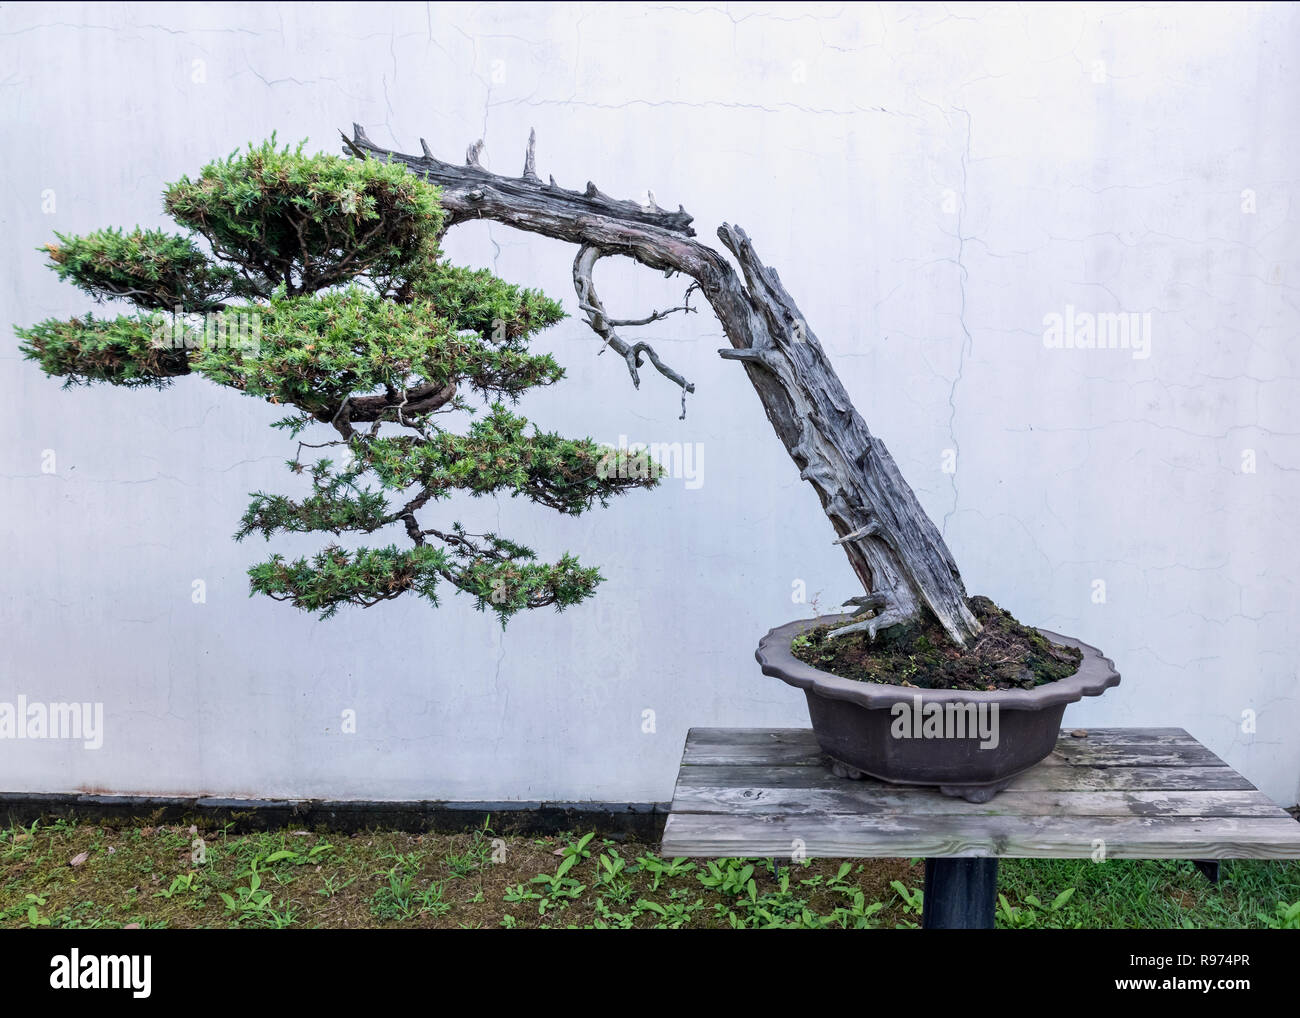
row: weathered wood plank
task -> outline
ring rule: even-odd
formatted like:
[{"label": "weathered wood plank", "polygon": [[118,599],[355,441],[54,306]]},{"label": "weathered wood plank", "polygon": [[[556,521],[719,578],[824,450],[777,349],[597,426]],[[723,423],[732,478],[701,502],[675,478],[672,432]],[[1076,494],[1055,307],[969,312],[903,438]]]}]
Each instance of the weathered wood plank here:
[{"label": "weathered wood plank", "polygon": [[[988,803],[979,804],[943,795],[932,788],[900,788],[876,782],[841,781],[834,786],[792,788],[786,785],[752,784],[739,787],[713,784],[705,778],[697,781],[680,782],[672,803],[672,813],[721,813],[728,823],[731,817],[777,814],[788,816],[814,816],[826,813],[854,813],[866,816],[901,815],[946,816],[1003,815],[1007,816],[1116,817],[1182,816],[1191,817],[1283,817],[1282,809],[1256,790],[1202,791],[1063,791],[1041,790],[1003,791]],[[707,772],[714,768],[690,768]]]},{"label": "weathered wood plank", "polygon": [[[1118,768],[1129,767],[1228,767],[1219,757],[1203,746],[1115,745],[1071,746],[1059,742],[1057,748],[1037,766]],[[683,756],[683,764],[703,766],[749,765],[824,766],[824,756],[814,742],[811,746],[796,741],[760,745],[716,745],[702,742],[687,746]]]},{"label": "weathered wood plank", "polygon": [[[1198,741],[1181,728],[1072,728],[1068,726],[1061,730],[1061,738],[1076,742],[1099,743],[1122,745],[1140,744],[1149,745],[1199,745]],[[1087,734],[1082,739],[1072,736],[1073,731],[1083,731]]]},{"label": "weathered wood plank", "polygon": [[1067,766],[1036,766],[1013,779],[1008,790],[1164,790],[1168,791],[1221,790],[1253,790],[1255,786],[1243,776],[1226,766],[1132,767]]},{"label": "weathered wood plank", "polygon": [[1217,755],[1202,745],[1112,744],[1067,738],[1059,741],[1056,749],[1048,759],[1058,758],[1068,764],[1107,767],[1142,766],[1228,766]]},{"label": "weathered wood plank", "polygon": [[797,744],[764,746],[713,746],[705,744],[686,747],[683,757],[683,764],[703,766],[732,766],[737,765],[760,766],[771,765],[815,767],[824,768],[825,759],[819,748],[814,745],[811,749]]},{"label": "weathered wood plank", "polygon": [[[811,728],[786,728],[776,729],[748,728],[719,728],[695,727],[688,732],[688,744],[717,746],[726,745],[768,745],[774,743],[816,745]],[[1061,730],[1061,737],[1076,742],[1102,742],[1110,744],[1169,744],[1200,745],[1185,729],[1173,727],[1131,728],[1072,728],[1067,726]],[[1079,739],[1069,734],[1077,730],[1087,731],[1086,737]]]},{"label": "weathered wood plank", "polygon": [[830,858],[944,856],[1027,858],[1087,858],[1104,849],[1105,858],[1300,858],[1300,825],[1289,817],[1271,818],[1202,817],[1090,818],[981,816],[866,816],[836,813],[807,818],[776,815],[721,817],[715,814],[672,813],[666,824],[661,853],[670,856],[789,857],[801,851],[806,857]]},{"label": "weathered wood plank", "polygon": [[[1083,765],[1103,767],[1158,766],[1227,766],[1221,758],[1189,736],[1169,734],[1179,730],[1165,730],[1165,734],[1147,736],[1148,741],[1135,741],[1138,735],[1122,738],[1112,734],[1115,730],[1098,730],[1084,739],[1062,734],[1053,753],[1042,765]],[[692,729],[688,735],[683,758],[684,765],[758,765],[813,766],[822,764],[822,755],[811,729]]]},{"label": "weathered wood plank", "polygon": [[817,744],[811,728],[762,729],[721,728],[696,728],[689,729],[685,746],[743,746],[798,745],[815,748]]},{"label": "weathered wood plank", "polygon": [[[1012,780],[1009,790],[1080,791],[1138,791],[1255,790],[1252,783],[1229,767],[1155,767],[1095,768],[1080,766],[1035,767]],[[721,787],[740,787],[766,785],[791,789],[835,788],[856,783],[833,776],[826,768],[777,765],[686,765],[679,771],[679,788],[684,780],[700,783],[706,779],[695,775],[708,774],[707,783]],[[873,783],[881,787],[895,787],[879,782]]]},{"label": "weathered wood plank", "polygon": [[696,729],[688,731],[683,757],[683,764],[706,765],[744,765],[823,766],[824,758],[811,729]]}]

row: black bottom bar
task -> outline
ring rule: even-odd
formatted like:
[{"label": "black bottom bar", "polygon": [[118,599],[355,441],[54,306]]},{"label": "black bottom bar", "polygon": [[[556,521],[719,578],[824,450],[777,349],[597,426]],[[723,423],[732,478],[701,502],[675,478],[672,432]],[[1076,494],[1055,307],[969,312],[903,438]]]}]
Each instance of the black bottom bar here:
[{"label": "black bottom bar", "polygon": [[927,858],[925,865],[924,895],[922,927],[926,929],[993,929],[995,924],[998,864],[997,858],[942,858]]},{"label": "black bottom bar", "polygon": [[66,817],[97,823],[138,820],[152,824],[228,824],[235,834],[289,827],[352,833],[374,829],[450,833],[483,829],[487,823],[495,834],[552,834],[577,830],[594,830],[607,837],[630,837],[649,842],[659,842],[668,810],[667,803],[483,801],[270,800],[0,792],[0,825],[28,825],[39,818]]}]

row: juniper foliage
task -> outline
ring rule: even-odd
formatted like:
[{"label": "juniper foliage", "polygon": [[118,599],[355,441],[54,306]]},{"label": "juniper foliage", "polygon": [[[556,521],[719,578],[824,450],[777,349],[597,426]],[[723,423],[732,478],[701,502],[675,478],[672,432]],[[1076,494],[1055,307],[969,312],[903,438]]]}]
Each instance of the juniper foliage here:
[{"label": "juniper foliage", "polygon": [[[275,138],[211,163],[164,189],[163,208],[185,231],[102,229],[81,237],[60,234],[44,248],[53,271],[96,301],[134,305],[135,312],[109,317],[89,313],[17,329],[23,354],[66,385],[163,386],[191,373],[293,411],[274,425],[296,436],[312,427],[329,429],[324,442],[301,442],[287,465],[303,487],[296,495],[255,492],[234,537],[322,532],[335,538],[316,554],[289,561],[277,553],[249,570],[251,590],[329,618],[345,604],[368,606],[409,593],[436,603],[445,584],[506,620],[517,611],[551,605],[561,610],[592,595],[602,576],[567,553],[554,562],[540,562],[533,550],[497,534],[469,532],[457,519],[436,527],[423,518],[431,505],[457,494],[522,497],[562,514],[578,515],[634,487],[654,487],[659,468],[629,454],[543,431],[510,409],[528,390],[560,382],[565,372],[549,355],[530,352],[529,339],[565,316],[559,304],[542,294],[446,261],[439,245],[445,218],[434,187],[399,163],[354,159],[277,146]],[[384,531],[400,532],[403,543],[359,544]],[[305,463],[306,448],[325,449],[325,455]],[[469,414],[463,434],[448,422]]]}]

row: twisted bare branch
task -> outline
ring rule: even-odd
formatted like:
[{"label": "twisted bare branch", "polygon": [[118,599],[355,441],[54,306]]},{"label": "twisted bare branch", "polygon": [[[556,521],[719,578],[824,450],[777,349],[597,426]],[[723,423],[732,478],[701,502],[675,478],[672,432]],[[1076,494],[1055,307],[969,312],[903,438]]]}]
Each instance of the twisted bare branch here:
[{"label": "twisted bare branch", "polygon": [[636,389],[641,385],[638,370],[642,363],[642,355],[648,357],[655,369],[682,388],[682,410],[680,420],[686,416],[686,393],[694,393],[696,387],[664,362],[650,345],[644,342],[629,344],[617,335],[616,326],[640,325],[659,320],[675,310],[693,311],[689,306],[689,289],[687,303],[680,308],[654,313],[648,318],[638,321],[619,321],[610,318],[596,292],[592,275],[595,264],[603,256],[603,252],[593,245],[583,245],[577,253],[573,266],[573,277],[579,307],[587,317],[588,324],[604,341],[604,345],[623,357]]}]

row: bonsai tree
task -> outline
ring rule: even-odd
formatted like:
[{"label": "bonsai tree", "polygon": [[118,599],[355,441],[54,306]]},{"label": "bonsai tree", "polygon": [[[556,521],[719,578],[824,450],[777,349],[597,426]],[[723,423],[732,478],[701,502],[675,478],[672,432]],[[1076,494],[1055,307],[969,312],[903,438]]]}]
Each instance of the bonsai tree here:
[{"label": "bonsai tree", "polygon": [[[212,164],[165,189],[164,208],[190,235],[106,230],[47,246],[53,269],[97,300],[125,300],[144,313],[107,319],[86,316],[19,329],[25,355],[70,384],[160,385],[189,372],[295,410],[276,424],[295,436],[314,423],[334,429],[333,442],[301,444],[288,466],[310,481],[305,497],[257,493],[235,536],[293,531],[368,534],[400,524],[411,545],[346,550],[332,543],[311,559],[272,558],[250,570],[253,590],[329,616],[343,603],[368,605],[412,591],[431,600],[442,580],[505,617],[525,607],[570,605],[590,595],[600,576],[568,555],[550,565],[502,536],[422,526],[416,513],[452,491],[520,495],[564,513],[578,513],[630,487],[654,485],[656,468],[613,462],[597,445],[535,430],[503,405],[534,386],[554,384],[563,372],[550,357],[528,353],[527,338],[561,318],[561,307],[539,294],[445,262],[437,245],[444,231],[468,219],[489,219],[578,245],[572,269],[578,308],[597,335],[624,360],[635,386],[647,361],[686,395],[694,387],[644,342],[627,342],[619,331],[688,310],[697,288],[713,308],[731,344],[719,354],[740,363],[802,478],[811,483],[864,590],[849,599],[861,617],[833,635],[936,623],[959,650],[982,632],[953,557],[886,449],[858,413],[797,305],[739,227],[723,224],[717,235],[736,263],[696,239],[690,214],[608,197],[590,183],[582,193],[539,179],[531,136],[521,177],[500,176],[481,166],[482,141],[469,148],[465,165],[401,153],[380,149],[357,126],[342,158],[277,149],[272,142]],[[616,319],[604,308],[593,283],[594,265],[611,254],[692,279],[683,306],[636,319]],[[472,410],[470,392],[490,404],[460,435],[437,423],[438,414]],[[344,457],[302,461],[302,450],[338,446]],[[193,316],[215,314],[220,322],[197,337]]]},{"label": "bonsai tree", "polygon": [[[696,239],[688,213],[609,197],[590,183],[582,193],[539,179],[530,136],[521,177],[503,177],[481,166],[482,141],[469,148],[465,165],[381,149],[357,126],[342,156],[306,156],[267,144],[212,164],[165,189],[164,207],[190,236],[142,230],[61,237],[47,248],[54,270],[98,300],[123,299],[137,305],[136,316],[48,321],[20,331],[25,354],[68,383],[159,384],[191,372],[294,410],[275,424],[296,436],[312,424],[334,430],[329,442],[300,442],[288,467],[307,481],[302,497],[256,493],[235,536],[314,531],[367,535],[391,526],[404,529],[409,545],[346,550],[333,542],[309,559],[272,558],[250,569],[252,589],[328,616],[344,603],[370,605],[412,591],[432,601],[442,581],[506,618],[522,608],[573,605],[591,594],[600,576],[567,554],[551,565],[501,535],[423,525],[417,513],[452,492],[521,495],[563,513],[579,513],[633,486],[653,486],[658,472],[633,454],[541,432],[505,407],[529,388],[556,383],[564,373],[550,357],[529,353],[527,339],[562,316],[561,307],[539,294],[445,262],[438,245],[444,231],[464,220],[486,218],[578,245],[572,272],[578,309],[604,346],[622,358],[636,386],[647,362],[687,395],[694,387],[644,341],[628,342],[619,331],[690,311],[696,289],[710,303],[731,345],[718,353],[740,363],[802,479],[811,483],[862,587],[852,619],[790,623],[759,641],[762,670],[805,691],[815,734],[835,774],[939,785],[941,791],[982,803],[1053,749],[1065,704],[1112,687],[1120,677],[1096,649],[1022,626],[986,598],[968,598],[954,559],[886,449],[858,413],[794,300],[739,227],[723,224],[717,235],[736,263]],[[615,319],[595,291],[593,267],[612,254],[691,280],[681,306],[634,319]],[[303,462],[303,449],[333,446],[343,457]],[[439,419],[442,414],[468,414],[468,430],[457,434]],[[898,708],[926,716],[922,728],[896,724]],[[947,693],[958,688],[992,695],[964,705]],[[942,742],[929,743],[929,724],[954,723]],[[1009,711],[1007,740],[996,735],[1003,698]],[[862,679],[821,692],[825,680]],[[926,704],[916,689],[945,690]]]},{"label": "bonsai tree", "polygon": [[419,518],[426,505],[456,493],[521,496],[560,513],[577,515],[631,488],[654,486],[658,469],[634,454],[540,430],[507,407],[531,388],[556,384],[565,372],[550,356],[530,353],[528,339],[565,316],[559,303],[491,275],[447,264],[438,242],[453,219],[440,201],[440,188],[398,162],[310,154],[277,147],[273,140],[210,164],[164,189],[163,208],[187,233],[137,228],[58,237],[45,248],[54,271],[98,302],[126,302],[135,312],[108,317],[86,314],[18,329],[23,354],[68,386],[101,382],[128,387],[169,385],[177,376],[195,374],[291,411],[274,425],[296,437],[310,427],[327,431],[325,441],[300,441],[287,467],[302,478],[301,494],[257,492],[240,522],[235,538],[291,532],[368,535],[401,528],[403,543],[345,549],[333,540],[312,557],[289,561],[277,553],[249,570],[252,590],[328,617],[344,604],[371,605],[411,592],[434,603],[443,582],[506,619],[518,610],[553,605],[559,610],[590,597],[602,576],[567,553],[551,564],[501,534],[469,532],[459,521],[438,530]]}]

